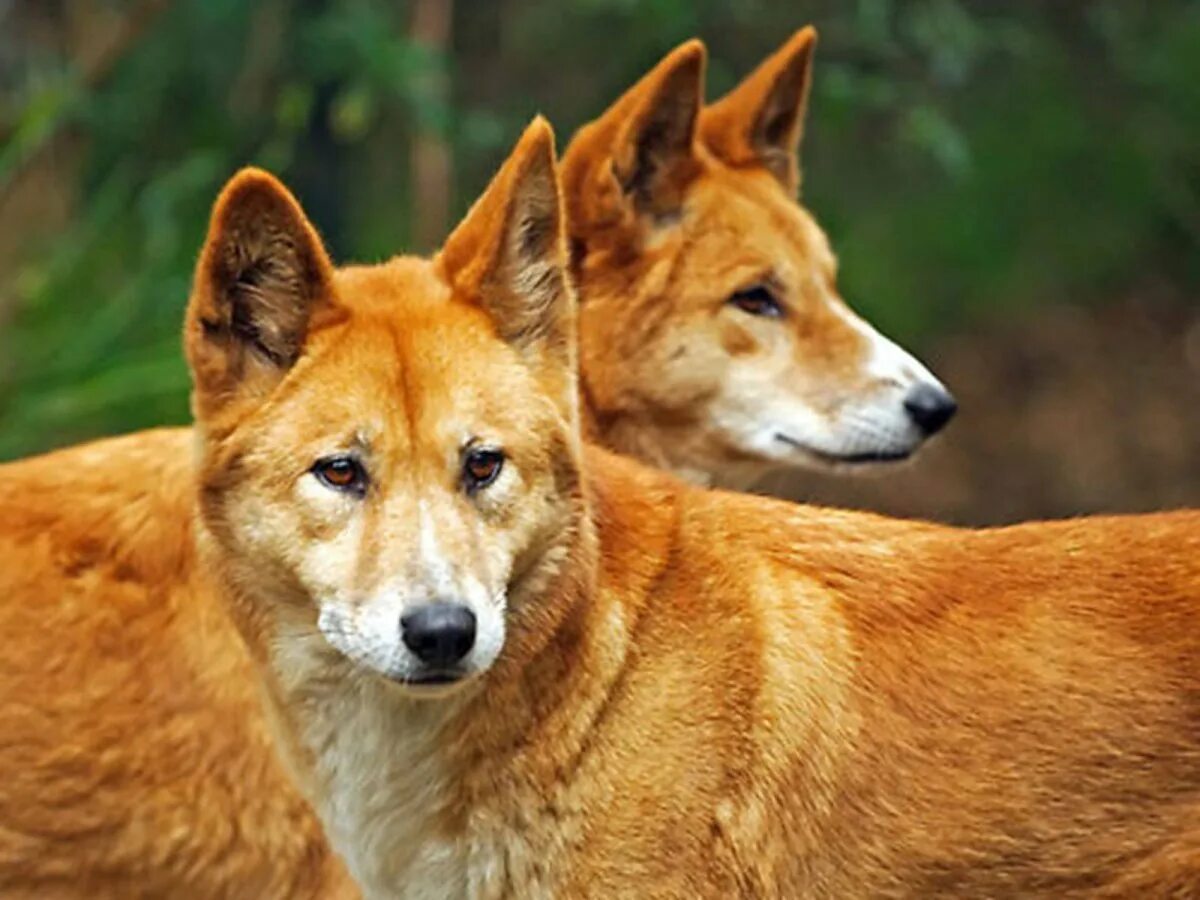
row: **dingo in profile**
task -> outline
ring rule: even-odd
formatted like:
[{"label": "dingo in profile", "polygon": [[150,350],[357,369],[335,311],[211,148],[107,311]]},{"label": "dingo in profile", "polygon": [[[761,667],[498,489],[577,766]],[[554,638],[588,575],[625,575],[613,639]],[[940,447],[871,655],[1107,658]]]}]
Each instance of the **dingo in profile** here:
[{"label": "dingo in profile", "polygon": [[837,294],[835,260],[823,231],[795,198],[800,183],[797,156],[811,76],[815,31],[806,27],[725,97],[703,109],[704,47],[694,40],[674,51],[595,122],[579,130],[563,160],[572,268],[580,296],[580,368],[585,432],[599,443],[702,483],[744,486],[774,467],[844,468],[905,458],[947,423],[956,410],[953,398],[925,367],[854,314]]},{"label": "dingo in profile", "polygon": [[[217,203],[187,316],[186,348],[196,383],[198,558],[253,652],[280,745],[368,897],[1192,896],[1200,892],[1200,513],[1183,513],[966,531],[706,491],[581,444],[573,358],[576,330],[550,132],[540,121],[529,128],[498,176],[432,262],[404,257],[379,266],[335,270],[296,203],[275,180],[254,171],[235,177]],[[138,438],[109,448],[103,466],[136,475]]]}]

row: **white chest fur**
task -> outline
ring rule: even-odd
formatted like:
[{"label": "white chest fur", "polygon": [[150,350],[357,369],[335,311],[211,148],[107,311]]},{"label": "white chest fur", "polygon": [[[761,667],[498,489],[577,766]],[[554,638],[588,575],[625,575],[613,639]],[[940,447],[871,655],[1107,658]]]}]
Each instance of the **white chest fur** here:
[{"label": "white chest fur", "polygon": [[387,682],[354,670],[342,660],[331,667],[330,652],[320,637],[310,641],[296,640],[277,644],[274,662],[281,693],[280,726],[294,738],[302,758],[293,768],[305,786],[333,846],[341,854],[368,900],[403,898],[438,900],[469,897],[470,852],[463,835],[447,836],[442,826],[449,798],[448,775],[437,753],[437,735],[453,704],[446,701],[418,703],[405,699]]},{"label": "white chest fur", "polygon": [[329,648],[318,637],[311,642],[297,639],[277,648],[275,663],[283,704],[281,723],[297,741],[305,763],[295,767],[335,848],[342,855],[368,900],[459,900],[485,900],[515,895],[533,900],[554,896],[556,876],[573,846],[582,843],[582,805],[569,784],[536,787],[508,768],[496,780],[486,802],[463,813],[455,834],[446,834],[447,810],[456,793],[450,779],[462,775],[448,771],[438,745],[444,722],[461,711],[456,697],[414,702],[382,679],[334,663],[331,671]]},{"label": "white chest fur", "polygon": [[441,710],[432,705],[407,703],[402,711],[387,693],[388,686],[377,684],[371,677],[340,684],[307,711],[302,741],[314,754],[318,809],[330,838],[369,898],[445,898],[467,896],[467,851],[460,839],[438,833],[448,799],[446,776],[434,747]]},{"label": "white chest fur", "polygon": [[308,718],[301,726],[302,740],[315,759],[314,801],[330,840],[344,859],[368,900],[485,900],[513,896],[538,900],[552,896],[549,864],[566,838],[576,833],[578,823],[560,814],[546,818],[528,790],[517,790],[516,803],[501,803],[469,811],[460,832],[447,836],[442,829],[451,786],[434,746],[447,701],[415,703],[397,697],[389,685],[367,678],[330,689],[330,695],[306,703]]}]

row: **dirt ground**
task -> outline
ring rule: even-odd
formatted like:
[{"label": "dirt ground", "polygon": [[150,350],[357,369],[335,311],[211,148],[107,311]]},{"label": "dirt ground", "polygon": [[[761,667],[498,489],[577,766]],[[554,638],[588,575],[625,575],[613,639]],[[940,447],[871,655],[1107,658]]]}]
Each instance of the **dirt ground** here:
[{"label": "dirt ground", "polygon": [[1067,306],[1037,310],[1022,322],[992,324],[985,330],[957,335],[925,350],[923,356],[959,398],[960,414],[917,460],[877,474],[859,477],[773,476],[760,487],[793,499],[966,524],[989,524],[1103,512],[1139,511],[1200,505],[1200,302],[1172,295],[1142,295],[1098,308]]}]

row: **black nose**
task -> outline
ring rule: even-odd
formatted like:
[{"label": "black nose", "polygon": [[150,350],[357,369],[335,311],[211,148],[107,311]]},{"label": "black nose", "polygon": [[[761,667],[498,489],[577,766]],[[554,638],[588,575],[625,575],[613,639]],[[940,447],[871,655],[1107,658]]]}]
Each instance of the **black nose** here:
[{"label": "black nose", "polygon": [[954,397],[943,388],[926,383],[920,383],[910,390],[904,400],[904,407],[921,430],[928,436],[937,433],[952,419],[958,409]]},{"label": "black nose", "polygon": [[402,637],[405,644],[422,662],[431,667],[444,668],[452,666],[469,653],[474,644],[476,632],[476,618],[473,612],[465,605],[446,603],[432,603],[421,606],[402,616],[401,621]]}]

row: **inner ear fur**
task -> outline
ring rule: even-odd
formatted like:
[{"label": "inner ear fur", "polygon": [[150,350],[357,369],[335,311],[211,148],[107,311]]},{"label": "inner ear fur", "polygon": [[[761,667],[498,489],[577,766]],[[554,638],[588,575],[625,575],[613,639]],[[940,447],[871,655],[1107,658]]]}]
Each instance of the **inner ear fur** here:
[{"label": "inner ear fur", "polygon": [[572,229],[631,223],[642,217],[669,217],[679,211],[687,187],[700,169],[695,149],[698,116],[702,104],[706,51],[701,41],[691,40],[674,49],[603,114],[578,132],[564,159],[564,186]]},{"label": "inner ear fur", "polygon": [[702,43],[691,41],[672,52],[633,90],[638,93],[638,101],[616,136],[611,165],[612,174],[624,194],[640,211],[654,215],[670,215],[682,205],[684,190],[696,172],[695,141],[697,121],[703,99],[705,51]]},{"label": "inner ear fur", "polygon": [[207,236],[196,270],[187,319],[186,349],[199,399],[218,402],[244,390],[261,390],[280,378],[298,359],[315,314],[330,305],[332,296],[332,266],[318,235],[292,194],[276,179],[264,171],[248,167],[233,177],[222,191],[214,207]]},{"label": "inner ear fur", "polygon": [[445,243],[437,262],[457,294],[478,303],[489,315],[500,337],[523,351],[549,351],[557,357],[571,357],[574,338],[574,300],[567,272],[562,202],[555,157],[553,131],[540,115],[530,124],[490,184]]},{"label": "inner ear fur", "polygon": [[811,84],[812,63],[817,39],[816,29],[809,26],[795,33],[787,43],[768,58],[740,84],[701,113],[700,132],[703,142],[719,159],[734,167],[763,166],[789,191],[794,193],[799,189],[800,177],[798,154]]}]

